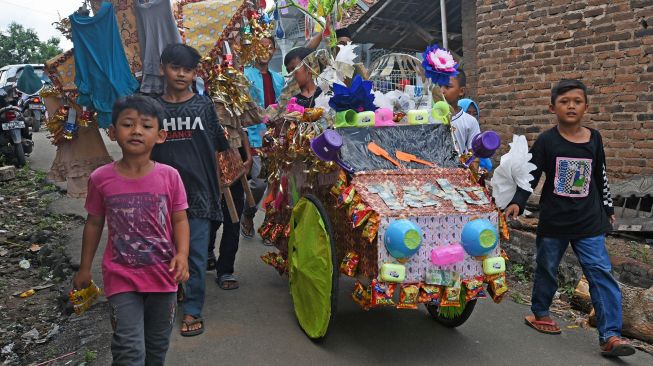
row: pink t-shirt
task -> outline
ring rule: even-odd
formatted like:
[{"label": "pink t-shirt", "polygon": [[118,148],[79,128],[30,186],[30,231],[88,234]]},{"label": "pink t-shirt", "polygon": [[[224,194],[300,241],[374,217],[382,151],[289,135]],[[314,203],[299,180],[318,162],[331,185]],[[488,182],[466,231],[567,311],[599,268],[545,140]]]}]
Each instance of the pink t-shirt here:
[{"label": "pink t-shirt", "polygon": [[89,214],[105,217],[108,228],[108,242],[103,257],[102,266],[103,278],[106,296],[127,292],[177,292],[177,286],[173,273],[168,272],[169,263],[176,253],[176,247],[173,240],[172,213],[188,208],[187,200],[183,184],[178,172],[174,168],[157,162],[152,171],[145,176],[137,179],[132,179],[120,176],[112,162],[97,169],[90,175],[85,208]]}]

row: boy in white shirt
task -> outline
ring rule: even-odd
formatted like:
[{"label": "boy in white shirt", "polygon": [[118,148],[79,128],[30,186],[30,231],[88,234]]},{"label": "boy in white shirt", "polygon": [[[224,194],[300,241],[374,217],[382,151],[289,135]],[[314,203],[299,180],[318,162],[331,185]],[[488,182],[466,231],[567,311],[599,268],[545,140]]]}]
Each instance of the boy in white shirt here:
[{"label": "boy in white shirt", "polygon": [[465,96],[466,88],[466,76],[464,70],[461,69],[456,77],[451,77],[449,86],[442,86],[441,90],[448,104],[453,108],[454,114],[451,120],[451,125],[455,128],[454,133],[457,145],[461,154],[471,151],[471,146],[473,137],[480,133],[480,127],[477,119],[465,112],[458,106],[458,101]]}]

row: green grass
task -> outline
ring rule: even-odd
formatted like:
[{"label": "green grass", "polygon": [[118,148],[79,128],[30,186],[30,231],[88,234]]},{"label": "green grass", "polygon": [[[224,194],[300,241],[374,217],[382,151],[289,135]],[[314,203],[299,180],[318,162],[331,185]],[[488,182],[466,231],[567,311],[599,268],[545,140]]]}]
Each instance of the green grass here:
[{"label": "green grass", "polygon": [[510,273],[520,282],[525,282],[529,281],[531,277],[530,273],[526,271],[525,267],[521,264],[517,263],[515,263],[511,265]]},{"label": "green grass", "polygon": [[86,349],[84,351],[84,360],[86,363],[90,363],[96,360],[97,358],[97,352],[92,350]]}]

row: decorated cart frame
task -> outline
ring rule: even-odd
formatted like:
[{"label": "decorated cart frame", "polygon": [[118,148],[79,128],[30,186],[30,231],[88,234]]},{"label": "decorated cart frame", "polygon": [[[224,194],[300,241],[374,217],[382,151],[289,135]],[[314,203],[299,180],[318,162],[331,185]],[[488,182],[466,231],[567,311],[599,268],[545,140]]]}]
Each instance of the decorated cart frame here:
[{"label": "decorated cart frame", "polygon": [[[468,319],[478,298],[490,297],[498,303],[506,293],[505,256],[499,245],[500,234],[507,238],[507,229],[483,182],[484,172],[472,163],[475,157],[490,157],[500,145],[498,134],[488,132],[475,136],[473,154],[462,154],[454,139],[450,110],[435,83],[447,83],[456,70],[454,62],[435,70],[429,60],[434,52],[447,52],[436,47],[426,51],[424,64],[411,56],[396,54],[385,56],[371,73],[371,80],[362,80],[353,67],[342,67],[344,47],[333,61],[319,51],[304,60],[302,67],[309,68],[325,93],[316,99],[316,108],[303,108],[287,98],[294,92],[285,92],[279,113],[269,123],[266,154],[270,196],[265,200],[266,216],[259,232],[263,239],[275,245],[278,251],[265,254],[261,259],[288,277],[295,313],[301,328],[311,340],[320,340],[325,337],[335,316],[340,275],[356,277],[351,298],[365,310],[381,307],[416,309],[422,303],[434,319],[449,327],[459,326]],[[420,108],[426,96],[426,108]]]}]

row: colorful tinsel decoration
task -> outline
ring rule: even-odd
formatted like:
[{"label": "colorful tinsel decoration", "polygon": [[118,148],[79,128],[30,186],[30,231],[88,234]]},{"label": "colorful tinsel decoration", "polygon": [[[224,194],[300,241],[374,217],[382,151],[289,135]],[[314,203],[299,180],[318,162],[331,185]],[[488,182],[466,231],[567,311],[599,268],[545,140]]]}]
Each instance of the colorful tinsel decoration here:
[{"label": "colorful tinsel decoration", "polygon": [[448,50],[439,48],[437,44],[428,47],[423,54],[423,60],[422,65],[425,71],[426,77],[430,78],[432,82],[441,86],[445,86],[449,85],[451,77],[455,77],[458,73],[457,69],[458,65],[451,54]]}]

